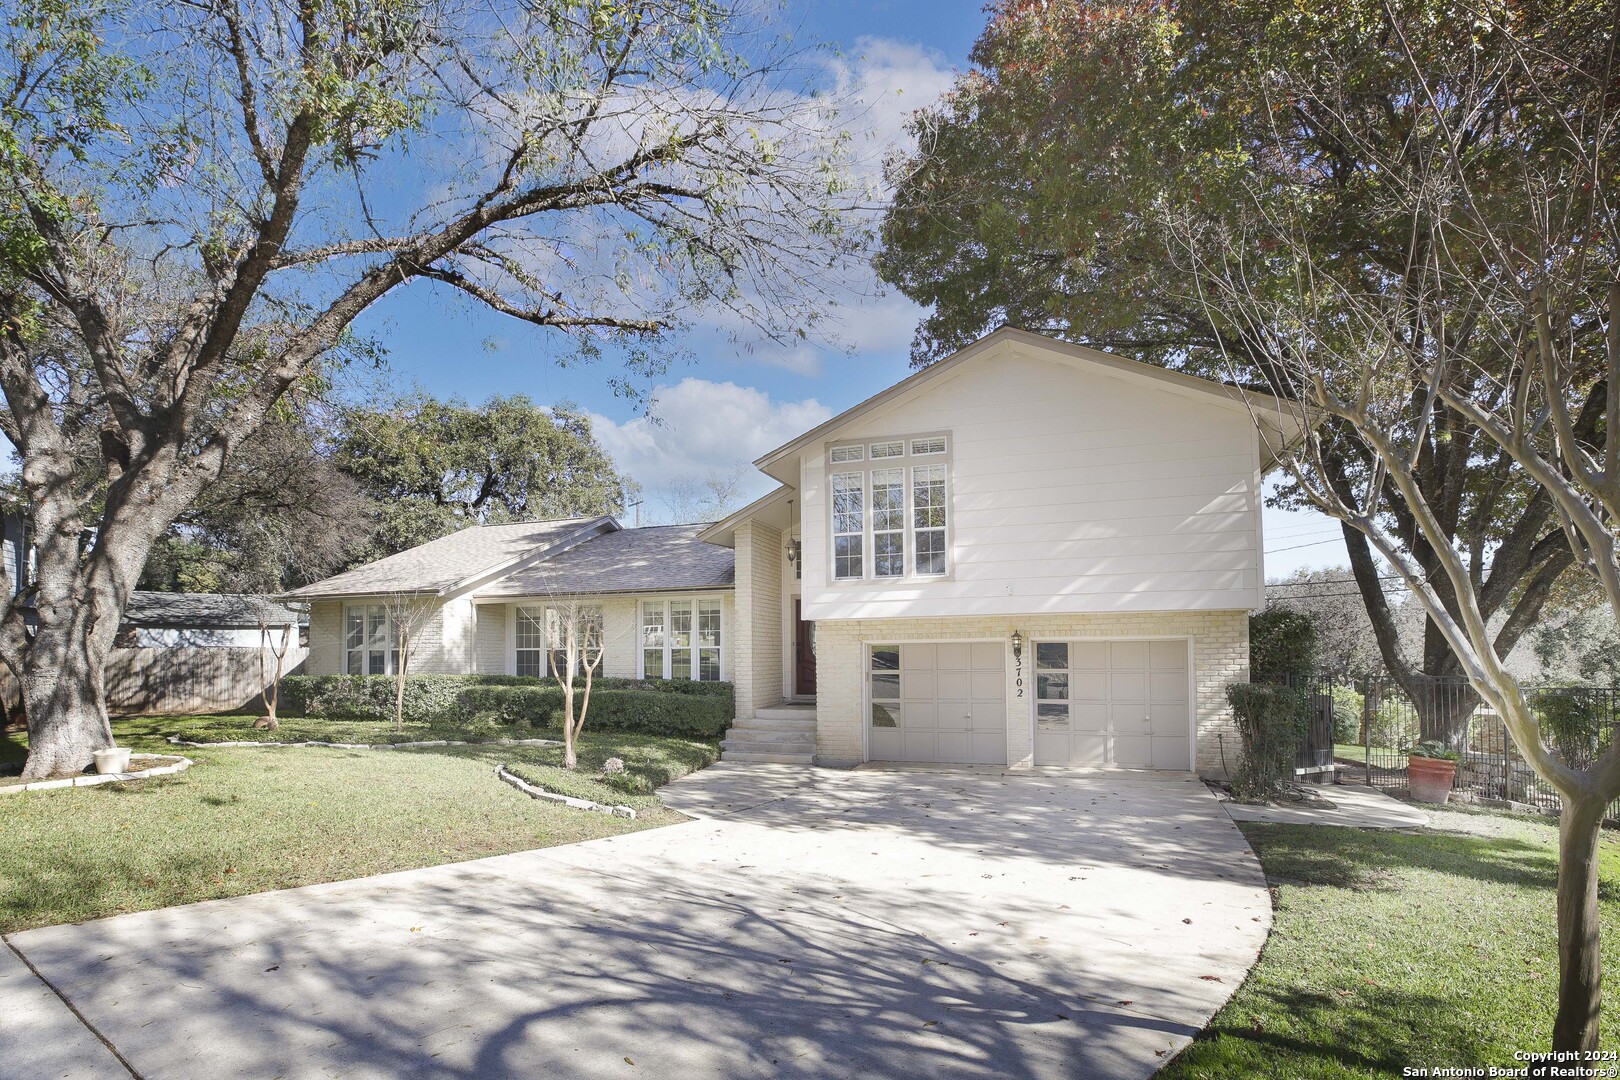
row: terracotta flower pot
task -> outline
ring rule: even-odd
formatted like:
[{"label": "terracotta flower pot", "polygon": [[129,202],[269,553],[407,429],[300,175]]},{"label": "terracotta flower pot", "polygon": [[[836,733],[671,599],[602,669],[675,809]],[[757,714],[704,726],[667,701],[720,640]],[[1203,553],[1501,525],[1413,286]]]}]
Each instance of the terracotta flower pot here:
[{"label": "terracotta flower pot", "polygon": [[1408,775],[1410,791],[1414,800],[1427,803],[1442,804],[1447,802],[1452,789],[1456,770],[1456,761],[1411,755],[1408,759]]}]

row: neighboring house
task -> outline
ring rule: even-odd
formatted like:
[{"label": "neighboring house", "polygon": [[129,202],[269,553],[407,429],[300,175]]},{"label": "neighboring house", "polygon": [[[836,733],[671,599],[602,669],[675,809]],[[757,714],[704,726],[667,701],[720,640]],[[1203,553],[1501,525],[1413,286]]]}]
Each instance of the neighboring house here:
[{"label": "neighboring house", "polygon": [[[296,648],[307,616],[270,597],[245,594],[172,593],[137,590],[130,596],[119,631],[119,647],[160,648],[197,647],[280,648],[284,628],[292,628],[289,646]],[[260,629],[266,627],[270,630],[268,643]]]},{"label": "neighboring house", "polygon": [[312,603],[310,673],[393,671],[387,597],[404,591],[429,596],[437,607],[413,671],[543,674],[561,611],[583,602],[605,627],[607,675],[731,680],[738,710],[726,757],[846,764],[869,760],[1221,770],[1220,733],[1232,731],[1225,686],[1248,678],[1247,614],[1263,605],[1260,483],[1274,449],[1298,434],[1292,411],[1269,398],[1027,333],[1003,329],[824,423],[755,462],[780,487],[715,525],[625,529],[610,517],[474,527],[291,593]]}]

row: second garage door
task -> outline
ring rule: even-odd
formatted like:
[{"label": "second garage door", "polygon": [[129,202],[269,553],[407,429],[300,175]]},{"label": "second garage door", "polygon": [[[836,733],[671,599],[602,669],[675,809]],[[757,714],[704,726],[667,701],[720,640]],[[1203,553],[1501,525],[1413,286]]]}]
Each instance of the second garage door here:
[{"label": "second garage door", "polygon": [[1006,764],[1007,754],[1005,681],[1002,644],[993,642],[870,646],[868,652],[871,711],[869,723],[869,759],[876,760],[952,763]]},{"label": "second garage door", "polygon": [[1118,766],[1180,770],[1189,770],[1191,734],[1187,644],[1184,640],[1039,642],[1035,644],[1036,702],[1035,765]]}]

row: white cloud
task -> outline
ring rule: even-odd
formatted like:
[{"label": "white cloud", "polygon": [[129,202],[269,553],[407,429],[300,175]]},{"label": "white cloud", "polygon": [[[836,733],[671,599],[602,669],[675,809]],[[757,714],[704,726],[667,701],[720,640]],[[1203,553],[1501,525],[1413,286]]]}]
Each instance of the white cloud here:
[{"label": "white cloud", "polygon": [[794,402],[776,402],[764,391],[731,383],[689,377],[674,385],[656,389],[650,417],[639,417],[622,423],[592,413],[593,431],[621,472],[641,484],[646,495],[642,522],[658,521],[662,508],[659,495],[673,483],[685,480],[703,481],[712,471],[724,474],[747,465],[742,495],[749,500],[767,491],[774,483],[748,466],[754,458],[830,418],[833,411],[813,398]]},{"label": "white cloud", "polygon": [[858,37],[851,52],[834,60],[828,67],[839,92],[858,103],[846,118],[861,145],[860,161],[875,174],[886,156],[895,149],[909,148],[911,140],[904,127],[913,113],[937,102],[951,87],[955,73],[940,52],[912,43],[872,36]]}]

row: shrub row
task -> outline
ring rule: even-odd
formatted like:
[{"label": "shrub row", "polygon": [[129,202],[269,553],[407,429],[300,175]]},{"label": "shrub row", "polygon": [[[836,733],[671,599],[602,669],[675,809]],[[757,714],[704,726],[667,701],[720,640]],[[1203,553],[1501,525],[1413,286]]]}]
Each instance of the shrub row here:
[{"label": "shrub row", "polygon": [[[486,722],[554,729],[562,727],[564,694],[554,681],[518,676],[422,675],[406,677],[403,709],[406,721],[461,726]],[[722,734],[734,715],[732,686],[728,683],[602,678],[594,679],[586,729],[709,738]],[[278,714],[285,717],[314,717],[337,720],[392,720],[397,686],[393,676],[335,676],[289,676],[282,680]],[[576,701],[581,697],[582,686],[577,686]]]}]

